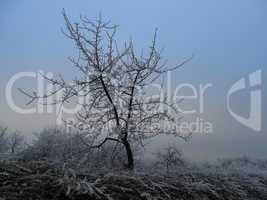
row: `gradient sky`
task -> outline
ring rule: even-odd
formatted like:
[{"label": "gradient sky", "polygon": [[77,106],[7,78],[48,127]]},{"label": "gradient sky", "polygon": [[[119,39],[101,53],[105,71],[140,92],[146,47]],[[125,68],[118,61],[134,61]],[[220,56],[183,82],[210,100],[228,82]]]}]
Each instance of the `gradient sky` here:
[{"label": "gradient sky", "polygon": [[[153,0],[143,1],[139,0],[131,1],[121,0],[107,1],[78,0],[74,1],[66,0],[48,0],[44,1],[28,0],[0,0],[0,95],[0,123],[27,133],[37,130],[48,125],[54,125],[53,115],[24,115],[15,113],[7,107],[4,92],[7,81],[17,72],[42,70],[48,72],[62,73],[67,78],[73,77],[73,69],[67,60],[68,56],[75,55],[75,50],[72,43],[61,33],[60,28],[64,27],[64,21],[61,12],[64,7],[72,21],[78,20],[79,15],[83,14],[93,19],[101,12],[104,19],[109,19],[114,23],[119,25],[118,37],[122,42],[132,37],[137,48],[146,48],[149,44],[155,28],[159,28],[158,37],[159,46],[164,47],[164,56],[171,65],[195,53],[195,58],[183,68],[172,74],[173,87],[183,83],[190,83],[196,86],[200,84],[212,83],[213,87],[208,91],[205,101],[205,112],[199,116],[213,123],[213,133],[207,136],[201,135],[195,135],[189,143],[179,142],[184,151],[190,158],[198,160],[247,155],[257,157],[266,157],[267,153],[266,112],[266,86],[265,82],[267,62],[267,0],[204,0],[200,1],[192,0],[169,0],[165,1]],[[263,126],[262,131],[256,132],[242,125],[231,117],[226,108],[226,94],[232,84],[258,69],[262,69],[263,79],[262,89],[263,93]],[[236,111],[245,115],[249,110],[249,91],[244,91],[235,99],[234,104]],[[26,102],[27,98],[17,94],[17,101],[21,103]],[[170,139],[161,139],[154,142],[164,145],[168,143]],[[32,86],[31,83],[21,81],[18,87]]]}]

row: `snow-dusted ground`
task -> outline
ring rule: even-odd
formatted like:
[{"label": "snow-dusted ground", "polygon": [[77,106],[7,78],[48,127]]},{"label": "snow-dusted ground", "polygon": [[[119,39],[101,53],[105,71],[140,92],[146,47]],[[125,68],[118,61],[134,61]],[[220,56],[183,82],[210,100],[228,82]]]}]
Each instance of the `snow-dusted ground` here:
[{"label": "snow-dusted ground", "polygon": [[149,199],[200,200],[257,200],[262,200],[267,199],[267,184],[266,161],[253,161],[246,158],[239,159],[219,161],[218,163],[213,165],[207,164],[191,166],[183,169],[172,169],[167,175],[163,170],[155,169],[137,170],[134,172],[121,171],[112,172],[107,170],[89,171],[83,170],[83,172],[77,171],[65,166],[63,167],[53,163],[43,162],[35,162],[21,163],[8,161],[0,162],[0,199],[82,199],[134,199]]}]

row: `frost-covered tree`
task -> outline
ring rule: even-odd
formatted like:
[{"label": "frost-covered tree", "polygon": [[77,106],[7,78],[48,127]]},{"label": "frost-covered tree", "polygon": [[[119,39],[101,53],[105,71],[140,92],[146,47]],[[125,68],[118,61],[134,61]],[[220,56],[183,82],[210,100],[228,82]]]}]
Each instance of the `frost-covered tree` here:
[{"label": "frost-covered tree", "polygon": [[6,153],[8,152],[13,153],[17,153],[18,151],[23,149],[25,142],[23,135],[17,131],[13,132],[9,131],[7,127],[3,128],[4,127],[0,127],[0,153]]},{"label": "frost-covered tree", "polygon": [[65,129],[59,128],[46,128],[37,133],[34,133],[35,138],[29,146],[28,144],[28,148],[23,151],[21,155],[22,155],[22,159],[27,160],[51,160],[64,161],[64,162],[72,157],[72,152],[77,152],[82,150],[83,145],[81,141],[78,137],[72,133],[66,133]]},{"label": "frost-covered tree", "polygon": [[[168,102],[166,97],[154,96],[148,97],[148,91],[147,87],[159,79],[166,72],[175,70],[185,64],[190,59],[187,59],[174,67],[167,67],[165,63],[162,59],[161,53],[156,46],[156,31],[150,47],[147,53],[141,53],[137,55],[132,41],[125,42],[122,48],[120,48],[115,38],[117,26],[104,21],[100,17],[94,21],[89,20],[87,17],[81,16],[79,23],[72,23],[63,10],[66,27],[66,31],[63,31],[66,36],[73,41],[78,51],[78,57],[69,59],[80,73],[80,77],[76,78],[69,85],[60,75],[58,78],[44,77],[51,83],[56,86],[56,90],[42,96],[38,96],[35,92],[31,94],[21,91],[31,98],[30,102],[40,98],[46,98],[59,92],[63,92],[63,97],[55,103],[67,103],[76,98],[83,98],[82,109],[76,115],[78,122],[86,125],[81,134],[81,139],[86,145],[88,149],[101,147],[108,141],[118,143],[124,146],[128,160],[126,165],[128,169],[134,169],[134,158],[131,145],[135,142],[142,144],[143,140],[149,138],[162,134],[173,134],[183,138],[187,137],[176,131],[178,111],[175,104]],[[162,124],[168,124],[168,126],[163,127]]]},{"label": "frost-covered tree", "polygon": [[3,153],[7,151],[8,147],[8,142],[7,131],[7,127],[3,128],[4,127],[0,127],[0,153]]},{"label": "frost-covered tree", "polygon": [[18,152],[16,151],[19,151],[24,148],[25,142],[24,136],[20,133],[16,131],[17,132],[14,132],[10,134],[8,140],[10,152],[13,154]]},{"label": "frost-covered tree", "polygon": [[165,151],[159,151],[156,155],[158,160],[158,164],[159,164],[165,167],[166,168],[166,172],[169,173],[170,168],[179,167],[184,167],[186,166],[186,162],[183,157],[182,154],[182,152],[177,148],[178,147],[172,144],[170,144],[163,150]]}]

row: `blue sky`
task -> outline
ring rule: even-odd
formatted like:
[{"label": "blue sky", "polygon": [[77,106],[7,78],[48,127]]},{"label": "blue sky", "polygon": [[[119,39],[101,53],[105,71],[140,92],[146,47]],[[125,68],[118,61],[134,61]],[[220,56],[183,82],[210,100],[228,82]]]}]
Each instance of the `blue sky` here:
[{"label": "blue sky", "polygon": [[[209,136],[196,136],[187,144],[182,144],[189,156],[196,159],[235,156],[247,154],[254,156],[263,157],[267,152],[266,124],[260,133],[254,132],[235,121],[227,112],[225,102],[225,94],[234,82],[254,71],[261,69],[263,73],[263,102],[266,97],[266,85],[264,81],[266,74],[267,58],[266,54],[267,50],[267,2],[263,0],[204,0],[200,1],[186,0],[173,0],[161,1],[157,0],[115,1],[67,0],[47,1],[23,0],[0,0],[0,84],[0,109],[3,110],[0,115],[0,121],[14,128],[27,132],[33,131],[52,123],[51,116],[24,116],[13,112],[7,108],[4,96],[4,88],[11,76],[20,71],[36,71],[40,69],[63,74],[67,78],[72,77],[73,69],[67,60],[68,56],[75,55],[74,45],[61,33],[60,28],[65,26],[61,13],[63,7],[73,21],[78,20],[80,14],[86,15],[90,18],[96,18],[100,12],[104,18],[109,19],[114,23],[119,25],[118,39],[122,42],[132,37],[137,48],[146,48],[149,44],[155,28],[159,28],[158,37],[159,46],[164,47],[164,57],[173,64],[194,53],[196,57],[183,68],[172,75],[174,86],[185,82],[197,85],[201,83],[211,83],[215,86],[209,91],[206,106],[205,118],[214,123],[214,133]],[[241,112],[246,112],[249,101],[246,94],[242,94],[235,102],[237,110]],[[263,121],[265,121],[266,103],[263,103]],[[20,102],[26,99],[18,96]]]}]

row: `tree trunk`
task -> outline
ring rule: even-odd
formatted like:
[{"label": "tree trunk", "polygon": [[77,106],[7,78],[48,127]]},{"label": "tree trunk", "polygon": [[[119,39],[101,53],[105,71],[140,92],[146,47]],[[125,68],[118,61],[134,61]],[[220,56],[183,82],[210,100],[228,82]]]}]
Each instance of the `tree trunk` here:
[{"label": "tree trunk", "polygon": [[134,168],[134,162],[132,150],[130,144],[126,138],[123,142],[124,146],[126,150],[128,162],[127,167],[129,170],[133,170]]},{"label": "tree trunk", "polygon": [[15,152],[15,147],[13,145],[11,148],[11,153],[14,154]]}]

